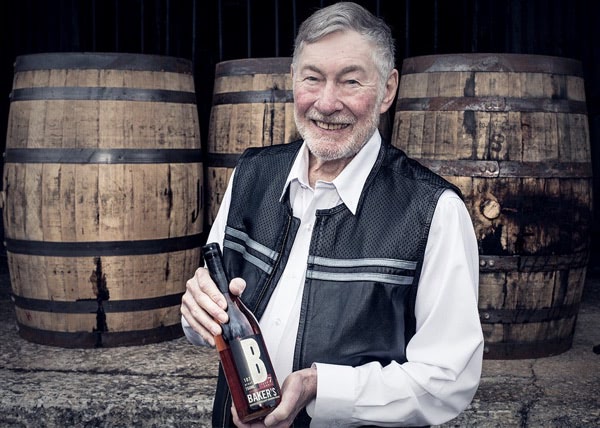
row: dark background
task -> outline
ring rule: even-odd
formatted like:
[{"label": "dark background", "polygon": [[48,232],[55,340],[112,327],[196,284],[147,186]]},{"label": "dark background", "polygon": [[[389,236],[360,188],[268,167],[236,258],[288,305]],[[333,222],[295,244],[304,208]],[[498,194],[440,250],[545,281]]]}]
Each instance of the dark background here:
[{"label": "dark background", "polygon": [[[299,23],[317,8],[334,2],[318,0],[6,0],[0,3],[0,148],[4,150],[15,58],[20,55],[48,52],[115,52],[166,55],[189,59],[193,63],[202,141],[207,141],[208,119],[210,113],[215,64],[224,60],[257,57],[291,56],[294,38]],[[358,2],[390,24],[397,42],[397,66],[401,67],[403,59],[411,56],[470,52],[540,54],[573,58],[583,62],[594,175],[595,208],[600,206],[600,9],[598,0],[363,0]],[[600,267],[600,210],[595,209],[592,231],[592,271]]]}]

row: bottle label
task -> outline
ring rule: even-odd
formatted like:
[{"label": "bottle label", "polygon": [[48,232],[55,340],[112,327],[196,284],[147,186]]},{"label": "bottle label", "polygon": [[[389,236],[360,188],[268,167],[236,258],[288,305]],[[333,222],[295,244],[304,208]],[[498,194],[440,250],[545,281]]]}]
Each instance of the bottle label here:
[{"label": "bottle label", "polygon": [[260,407],[264,403],[271,401],[279,397],[279,391],[272,379],[273,369],[268,359],[266,350],[261,340],[257,340],[257,336],[249,336],[242,339],[236,339],[229,342],[236,368],[250,408]]}]

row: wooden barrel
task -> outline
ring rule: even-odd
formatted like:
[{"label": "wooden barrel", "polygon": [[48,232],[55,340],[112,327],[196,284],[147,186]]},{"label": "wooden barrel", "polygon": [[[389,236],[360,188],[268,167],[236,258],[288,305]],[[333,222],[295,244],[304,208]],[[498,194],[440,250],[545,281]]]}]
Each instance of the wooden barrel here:
[{"label": "wooden barrel", "polygon": [[581,64],[574,60],[556,57],[510,54],[457,54],[424,56],[405,59],[403,65],[392,134],[392,143],[460,187],[472,218],[480,249],[480,285],[479,308],[485,339],[485,359],[532,358],[550,356],[566,351],[571,347],[590,251],[590,230],[592,222],[592,172],[586,107]]},{"label": "wooden barrel", "polygon": [[202,189],[203,177],[199,128],[191,64],[188,60],[167,57],[121,54],[50,53],[17,57],[8,123],[3,183],[5,241],[19,333],[24,338],[33,342],[64,347],[85,347],[138,345],[176,338],[182,335],[179,307],[186,282],[200,262],[200,249],[203,224]]},{"label": "wooden barrel", "polygon": [[251,58],[226,61],[216,64],[212,105],[209,123],[207,151],[207,178],[206,187],[207,225],[212,225],[233,169],[241,153],[247,148],[289,143],[299,138],[294,121],[292,83],[290,72],[291,57],[276,57],[274,58]]}]

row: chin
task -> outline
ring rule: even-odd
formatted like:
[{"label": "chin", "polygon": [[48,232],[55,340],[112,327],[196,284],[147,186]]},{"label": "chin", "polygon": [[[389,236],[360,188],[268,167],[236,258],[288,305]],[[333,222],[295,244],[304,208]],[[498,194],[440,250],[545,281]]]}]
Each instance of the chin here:
[{"label": "chin", "polygon": [[335,147],[333,142],[327,142],[320,139],[319,143],[315,144],[308,143],[309,149],[313,155],[322,160],[326,161],[330,161],[342,159],[354,156],[357,152],[347,147]]}]

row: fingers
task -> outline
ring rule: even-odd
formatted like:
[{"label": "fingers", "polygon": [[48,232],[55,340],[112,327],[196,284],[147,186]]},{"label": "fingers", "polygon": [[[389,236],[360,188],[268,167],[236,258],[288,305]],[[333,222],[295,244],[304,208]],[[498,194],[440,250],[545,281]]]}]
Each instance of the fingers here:
[{"label": "fingers", "polygon": [[214,346],[214,335],[221,334],[222,330],[220,324],[229,321],[225,310],[227,305],[224,297],[210,277],[207,270],[203,268],[199,268],[193,277],[186,282],[186,291],[182,298],[181,313],[194,331],[200,334],[204,340]]},{"label": "fingers", "polygon": [[290,427],[298,411],[288,404],[282,402],[278,407],[265,417],[264,422],[265,427],[275,428],[284,427]]},{"label": "fingers", "polygon": [[[227,322],[227,319],[222,319],[227,305],[225,298],[212,280],[206,268],[200,268],[196,270],[194,277],[187,281],[186,286],[187,291],[190,291],[197,303],[215,317],[223,322]],[[221,315],[220,319],[218,315]]]},{"label": "fingers", "polygon": [[245,283],[244,279],[237,277],[239,278],[233,278],[230,283],[229,287],[230,293],[235,294],[233,295],[241,296],[241,295],[244,290],[246,286],[246,281]]},{"label": "fingers", "polygon": [[213,347],[215,346],[214,334],[202,325],[202,323],[197,321],[196,318],[201,316],[200,310],[196,310],[196,316],[192,315],[193,309],[189,308],[195,305],[190,305],[186,302],[190,295],[184,295],[182,299],[182,304],[180,310],[182,315],[193,330],[199,334],[206,343]]},{"label": "fingers", "polygon": [[[214,346],[214,336],[222,333],[221,324],[228,322],[228,317],[226,312],[227,304],[225,298],[213,281],[206,268],[200,268],[196,270],[194,277],[188,280],[186,284],[186,291],[182,298],[181,313],[193,330],[200,334],[205,341]],[[234,278],[230,284],[230,293],[236,295],[241,295],[246,286],[245,281],[241,278]]]},{"label": "fingers", "polygon": [[236,411],[235,406],[231,406],[232,417],[234,425],[238,428],[265,428],[265,425],[260,420],[258,421],[252,421],[248,423],[243,423],[239,418]]},{"label": "fingers", "polygon": [[285,380],[282,386],[282,399],[280,404],[270,414],[265,417],[264,422],[265,426],[277,428],[286,426],[290,426],[297,415],[316,395],[317,383],[317,368],[310,368],[304,369],[291,373]]}]

